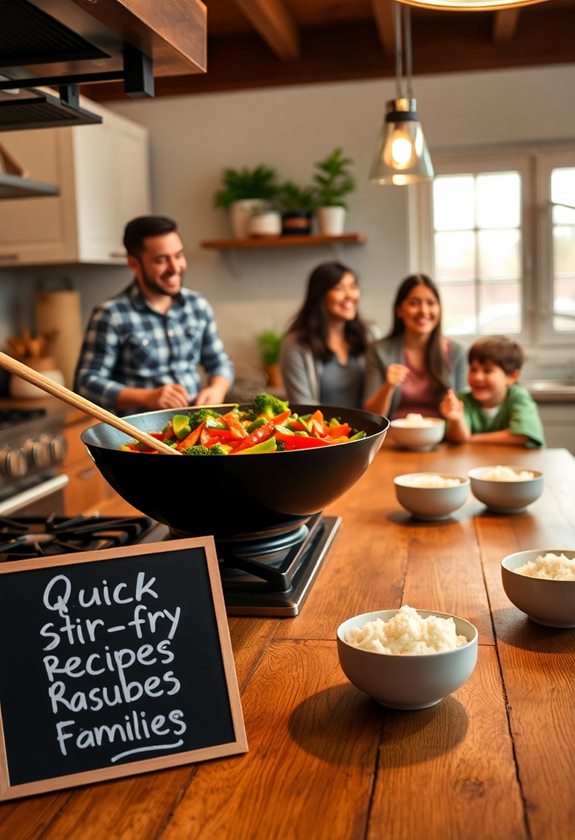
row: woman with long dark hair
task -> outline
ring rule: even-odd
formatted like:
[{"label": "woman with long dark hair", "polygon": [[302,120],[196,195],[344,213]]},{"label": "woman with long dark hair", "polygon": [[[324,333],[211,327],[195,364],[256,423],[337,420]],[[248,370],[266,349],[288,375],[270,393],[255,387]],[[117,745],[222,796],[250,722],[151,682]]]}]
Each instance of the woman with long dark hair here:
[{"label": "woman with long dark hair", "polygon": [[364,387],[364,356],[370,336],[368,328],[358,313],[360,292],[356,275],[350,268],[338,262],[326,262],[317,266],[309,276],[304,302],[288,327],[281,349],[281,371],[288,401],[295,403],[327,404],[350,407],[361,407]]},{"label": "woman with long dark hair", "polygon": [[414,274],[405,278],[398,288],[393,305],[393,325],[388,335],[373,344],[366,357],[365,408],[391,418],[405,417],[409,413],[419,413],[425,416],[440,416],[439,403],[449,388],[460,389],[466,386],[466,362],[464,350],[460,345],[442,335],[441,322],[441,304],[439,292],[433,281],[426,274]]}]

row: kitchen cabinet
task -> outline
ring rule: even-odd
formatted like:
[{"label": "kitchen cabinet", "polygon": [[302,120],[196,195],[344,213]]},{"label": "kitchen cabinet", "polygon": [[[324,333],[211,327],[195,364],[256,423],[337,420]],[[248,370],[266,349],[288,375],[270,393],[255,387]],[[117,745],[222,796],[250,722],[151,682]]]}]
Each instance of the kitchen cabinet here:
[{"label": "kitchen cabinet", "polygon": [[575,454],[575,402],[570,403],[538,403],[538,409],[544,428],[547,446],[550,447],[565,448]]},{"label": "kitchen cabinet", "polygon": [[67,454],[60,471],[69,477],[69,483],[64,489],[64,512],[66,516],[74,516],[83,513],[87,508],[96,506],[103,500],[112,496],[112,490],[93,462],[80,438],[81,433],[96,422],[87,416],[70,413],[64,432],[67,448]]},{"label": "kitchen cabinet", "polygon": [[0,266],[21,266],[43,264],[125,264],[125,251],[121,242],[124,225],[132,217],[149,213],[151,209],[149,159],[149,142],[147,129],[93,103],[82,99],[82,106],[101,115],[103,124],[10,132],[5,133],[1,142],[24,168],[30,178],[59,185],[60,196],[7,200],[0,202]]}]

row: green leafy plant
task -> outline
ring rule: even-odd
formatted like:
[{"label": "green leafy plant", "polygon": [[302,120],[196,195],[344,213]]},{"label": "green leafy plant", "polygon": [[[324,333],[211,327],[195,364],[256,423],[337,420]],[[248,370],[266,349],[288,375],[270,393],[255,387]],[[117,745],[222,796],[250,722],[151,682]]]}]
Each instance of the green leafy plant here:
[{"label": "green leafy plant", "polygon": [[274,329],[266,329],[256,335],[256,339],[261,361],[263,365],[271,365],[279,363],[281,345],[283,340],[283,335]]},{"label": "green leafy plant", "polygon": [[276,198],[277,203],[282,213],[313,213],[317,206],[313,187],[301,187],[292,181],[286,181],[279,186]]},{"label": "green leafy plant", "polygon": [[348,209],[344,197],[355,190],[355,180],[349,169],[353,162],[350,158],[344,157],[342,149],[337,147],[332,153],[322,160],[315,162],[314,166],[316,171],[313,178],[315,197],[317,206],[342,206]]},{"label": "green leafy plant", "polygon": [[221,189],[216,192],[214,198],[215,206],[221,208],[229,208],[233,202],[246,199],[262,199],[270,202],[276,195],[278,188],[276,170],[263,164],[251,169],[246,167],[240,169],[226,168],[223,173]]}]

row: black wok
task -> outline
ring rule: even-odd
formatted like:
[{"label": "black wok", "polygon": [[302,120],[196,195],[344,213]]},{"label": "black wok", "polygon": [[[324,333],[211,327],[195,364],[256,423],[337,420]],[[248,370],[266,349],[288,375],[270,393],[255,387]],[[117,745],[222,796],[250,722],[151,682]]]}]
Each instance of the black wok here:
[{"label": "black wok", "polygon": [[[117,493],[141,512],[169,526],[174,532],[190,535],[213,535],[219,541],[249,540],[290,532],[298,528],[313,514],[320,511],[352,486],[366,470],[383,443],[389,424],[388,419],[363,410],[322,406],[325,418],[335,417],[368,434],[366,438],[343,444],[305,450],[241,456],[175,456],[121,451],[118,447],[130,438],[108,424],[100,423],[85,430],[81,437],[101,473]],[[127,421],[143,431],[157,432],[162,430],[169,418],[182,410],[161,410],[126,417]],[[309,412],[311,406],[293,405],[291,410],[303,414]]]}]

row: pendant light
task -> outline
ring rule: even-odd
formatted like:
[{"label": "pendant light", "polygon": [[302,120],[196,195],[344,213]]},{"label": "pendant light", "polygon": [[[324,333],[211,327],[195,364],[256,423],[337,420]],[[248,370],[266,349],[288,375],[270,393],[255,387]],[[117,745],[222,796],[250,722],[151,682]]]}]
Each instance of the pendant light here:
[{"label": "pendant light", "polygon": [[547,2],[547,0],[399,0],[399,2],[422,8],[450,11],[494,11],[525,6],[543,2]]},{"label": "pendant light", "polygon": [[[383,185],[406,185],[432,179],[434,174],[432,163],[418,115],[412,89],[412,54],[410,8],[394,3],[395,60],[396,64],[396,98],[387,102],[384,120],[370,174],[368,179]],[[405,77],[403,70],[405,44]]]}]

